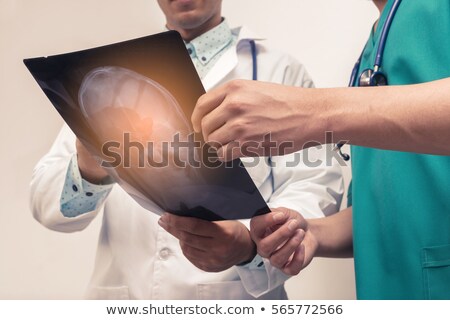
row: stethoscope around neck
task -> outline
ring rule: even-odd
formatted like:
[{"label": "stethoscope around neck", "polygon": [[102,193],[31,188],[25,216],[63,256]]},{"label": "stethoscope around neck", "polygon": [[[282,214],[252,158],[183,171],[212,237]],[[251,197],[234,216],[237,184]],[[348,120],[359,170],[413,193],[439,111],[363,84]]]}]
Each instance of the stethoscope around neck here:
[{"label": "stethoscope around neck", "polygon": [[257,53],[256,44],[254,40],[250,38],[249,43],[251,51],[252,61],[252,80],[256,81],[258,76],[257,73],[258,73],[257,66]]},{"label": "stethoscope around neck", "polygon": [[[398,8],[401,3],[401,0],[395,0],[389,12],[382,29],[379,42],[375,60],[373,68],[369,68],[362,71],[358,79],[358,87],[379,86],[384,86],[388,85],[388,80],[386,74],[381,71],[381,68],[384,54],[384,50],[386,45],[388,34]],[[352,71],[351,77],[349,83],[349,87],[354,87],[357,79],[357,76],[365,49],[364,48]],[[350,158],[349,154],[343,153],[341,149],[344,143],[339,143],[335,146],[341,157],[347,162]]]}]

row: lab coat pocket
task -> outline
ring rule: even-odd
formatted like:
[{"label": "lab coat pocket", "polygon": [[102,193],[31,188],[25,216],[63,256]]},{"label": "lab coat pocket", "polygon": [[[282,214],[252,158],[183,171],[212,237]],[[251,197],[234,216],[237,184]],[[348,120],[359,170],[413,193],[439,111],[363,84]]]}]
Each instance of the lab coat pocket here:
[{"label": "lab coat pocket", "polygon": [[119,287],[90,287],[87,292],[86,297],[86,299],[99,300],[128,300],[130,299],[129,294],[129,290],[127,286],[121,286]]},{"label": "lab coat pocket", "polygon": [[450,245],[445,245],[441,246],[429,247],[423,249],[422,254],[422,263],[424,286],[424,295],[425,299],[450,299]]},{"label": "lab coat pocket", "polygon": [[240,280],[235,281],[227,281],[211,283],[201,284],[197,284],[197,295],[199,300],[230,300],[237,299],[242,300],[255,299],[247,293],[242,284]]}]

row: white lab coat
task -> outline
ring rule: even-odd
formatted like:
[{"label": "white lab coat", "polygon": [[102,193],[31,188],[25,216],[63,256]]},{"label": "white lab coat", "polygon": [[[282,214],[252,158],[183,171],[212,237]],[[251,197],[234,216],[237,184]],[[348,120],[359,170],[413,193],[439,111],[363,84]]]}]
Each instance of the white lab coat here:
[{"label": "white lab coat", "polygon": [[[31,183],[31,206],[34,217],[45,226],[53,230],[64,232],[82,231],[91,221],[103,211],[103,219],[94,270],[85,298],[115,299],[286,299],[286,294],[283,285],[287,277],[265,260],[265,267],[258,271],[245,267],[234,267],[220,273],[207,273],[196,268],[183,256],[177,239],[161,228],[157,222],[159,216],[142,208],[116,184],[106,200],[94,211],[72,218],[65,218],[60,211],[60,197],[70,159],[76,153],[75,136],[68,127],[64,126],[51,149],[36,166]],[[286,169],[285,162],[291,160],[295,155],[272,158],[274,165],[270,166],[262,158],[258,166],[247,168],[252,178],[270,207],[289,207],[302,213],[307,217],[316,217],[337,212],[343,192],[343,185],[340,167],[336,163],[328,167],[324,165],[314,168],[308,168],[302,164]],[[240,35],[237,44],[227,51],[205,77],[203,83],[207,90],[231,79],[252,79],[252,60],[248,39],[257,39],[246,28],[232,30]],[[257,41],[259,80],[299,86],[313,86],[303,66],[287,55],[267,48],[262,41]],[[311,153],[321,156],[321,151],[315,150]],[[247,164],[252,159],[245,159]]]}]

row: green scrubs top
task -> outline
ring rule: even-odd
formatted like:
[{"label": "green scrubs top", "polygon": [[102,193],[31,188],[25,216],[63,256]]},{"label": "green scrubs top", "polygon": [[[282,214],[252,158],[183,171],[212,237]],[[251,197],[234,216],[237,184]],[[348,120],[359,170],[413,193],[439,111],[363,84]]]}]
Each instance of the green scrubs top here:
[{"label": "green scrubs top", "polygon": [[[450,299],[450,156],[437,156],[380,150],[353,146],[352,151],[352,190],[354,250],[357,295],[358,299]],[[382,66],[382,70],[387,76],[390,85],[416,84],[443,78],[450,76],[450,0],[403,0],[393,21],[386,45]],[[378,29],[370,37],[363,55],[360,70],[373,67],[382,27],[393,2],[389,0],[381,16]],[[450,144],[450,127],[448,133]]]}]

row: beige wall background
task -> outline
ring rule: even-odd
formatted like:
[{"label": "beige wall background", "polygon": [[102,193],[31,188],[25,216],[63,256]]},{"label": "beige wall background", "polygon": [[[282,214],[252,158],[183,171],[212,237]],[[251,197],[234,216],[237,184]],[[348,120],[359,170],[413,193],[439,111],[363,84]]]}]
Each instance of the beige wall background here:
[{"label": "beige wall background", "polygon": [[[165,24],[155,0],[77,0],[0,0],[0,137],[1,149],[0,166],[2,170],[0,181],[0,299],[80,299],[91,274],[101,219],[97,219],[88,229],[80,233],[62,234],[47,230],[33,220],[28,206],[29,182],[33,167],[40,157],[48,150],[63,122],[27,71],[22,62],[23,58],[56,54],[125,40],[158,32]],[[232,26],[245,24],[268,38],[273,45],[292,54],[305,64],[318,87],[345,86],[354,62],[361,51],[377,12],[371,1],[363,0],[223,0],[224,14]],[[288,281],[287,288],[291,299],[351,299],[355,298],[353,260],[316,259],[302,274]],[[344,168],[347,185],[350,179],[349,167]]]}]

